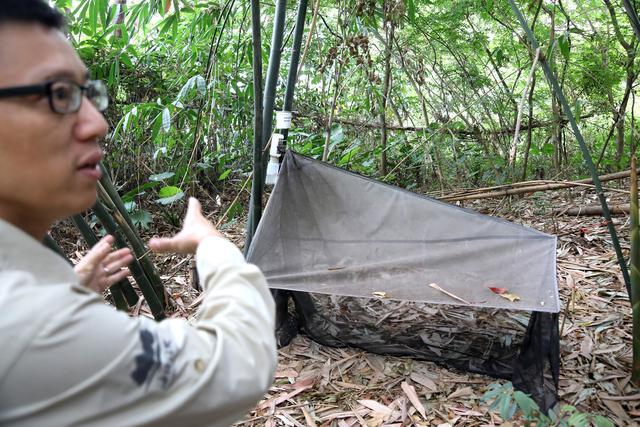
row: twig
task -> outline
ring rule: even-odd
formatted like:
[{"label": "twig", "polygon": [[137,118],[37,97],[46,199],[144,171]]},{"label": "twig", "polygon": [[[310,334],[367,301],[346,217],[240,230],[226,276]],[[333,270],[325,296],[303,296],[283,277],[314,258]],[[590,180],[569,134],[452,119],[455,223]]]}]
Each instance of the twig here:
[{"label": "twig", "polygon": [[472,305],[470,302],[460,297],[459,297],[452,293],[443,289],[438,285],[434,283],[429,284],[430,287],[442,292],[443,293],[454,299],[459,301],[467,305]]},{"label": "twig", "polygon": [[640,394],[634,394],[636,395],[620,396],[600,396],[602,400],[622,401],[640,400]]},{"label": "twig", "polygon": [[[219,219],[216,224],[216,228],[218,228],[226,217],[231,209],[237,201],[244,190],[249,181],[251,180],[253,173],[250,173],[245,181],[242,186],[240,190],[232,202]],[[211,218],[214,214],[215,213],[210,213],[212,214],[206,215],[207,219],[211,219]]]}]

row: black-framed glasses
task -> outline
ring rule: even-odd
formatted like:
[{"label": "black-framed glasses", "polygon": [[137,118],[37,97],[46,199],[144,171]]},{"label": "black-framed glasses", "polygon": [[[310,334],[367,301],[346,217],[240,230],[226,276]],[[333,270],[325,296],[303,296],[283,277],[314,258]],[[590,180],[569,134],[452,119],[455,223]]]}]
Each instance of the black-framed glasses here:
[{"label": "black-framed glasses", "polygon": [[4,88],[0,88],[0,98],[5,97],[23,96],[36,95],[47,96],[51,110],[60,114],[68,114],[77,112],[80,108],[84,94],[98,111],[104,111],[108,105],[108,97],[106,84],[99,80],[90,80],[83,86],[71,80],[61,79],[34,85]]}]

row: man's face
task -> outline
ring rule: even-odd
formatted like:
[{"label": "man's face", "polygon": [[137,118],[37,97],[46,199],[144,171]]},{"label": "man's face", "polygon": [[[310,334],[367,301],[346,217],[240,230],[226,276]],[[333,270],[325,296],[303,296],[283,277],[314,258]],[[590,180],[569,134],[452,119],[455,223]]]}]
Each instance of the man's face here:
[{"label": "man's face", "polygon": [[[51,222],[89,208],[95,202],[97,181],[100,176],[96,166],[103,154],[96,141],[107,133],[107,123],[85,96],[79,111],[71,114],[57,114],[50,109],[47,96],[34,95],[6,98],[0,98],[0,217],[24,229],[48,227]],[[56,79],[68,79],[84,86],[87,80],[87,70],[71,46],[59,31],[47,29],[37,24],[11,24],[0,25],[0,88],[39,84]]]}]

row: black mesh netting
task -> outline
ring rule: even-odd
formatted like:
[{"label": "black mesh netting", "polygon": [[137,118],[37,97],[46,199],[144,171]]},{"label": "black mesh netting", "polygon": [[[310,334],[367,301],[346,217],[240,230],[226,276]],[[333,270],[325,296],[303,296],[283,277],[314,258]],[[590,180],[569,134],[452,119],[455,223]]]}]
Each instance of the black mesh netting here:
[{"label": "black mesh netting", "polygon": [[[293,153],[287,152],[279,177],[249,251],[248,258],[262,269],[274,291],[278,313],[277,337],[280,345],[286,345],[299,330],[323,345],[357,347],[377,353],[425,359],[454,368],[511,380],[516,387],[531,395],[545,411],[555,403],[559,371],[558,296],[555,275],[555,237],[501,220],[452,206],[368,179]],[[495,293],[491,288],[503,288],[520,299],[513,302]]]}]

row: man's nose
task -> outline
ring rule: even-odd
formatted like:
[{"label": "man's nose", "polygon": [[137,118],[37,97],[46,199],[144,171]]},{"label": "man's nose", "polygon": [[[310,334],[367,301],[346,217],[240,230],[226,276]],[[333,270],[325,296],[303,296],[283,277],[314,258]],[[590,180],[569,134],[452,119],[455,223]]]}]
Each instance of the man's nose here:
[{"label": "man's nose", "polygon": [[103,115],[86,96],[83,96],[82,103],[79,112],[79,121],[75,129],[77,138],[81,141],[91,142],[96,140],[105,136],[108,130],[108,125]]}]

